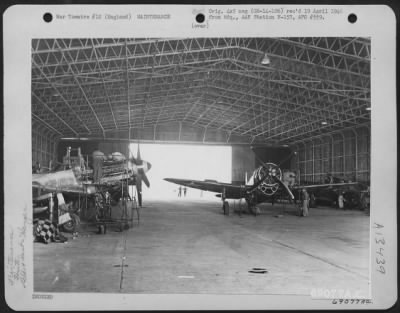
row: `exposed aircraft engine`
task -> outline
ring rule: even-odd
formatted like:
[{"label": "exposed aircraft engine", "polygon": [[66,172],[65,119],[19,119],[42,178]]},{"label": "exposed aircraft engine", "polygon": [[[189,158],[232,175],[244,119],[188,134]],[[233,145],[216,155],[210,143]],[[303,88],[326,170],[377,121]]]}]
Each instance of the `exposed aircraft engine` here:
[{"label": "exposed aircraft engine", "polygon": [[282,172],[281,170],[276,164],[272,163],[265,163],[264,166],[259,167],[255,172],[254,179],[255,184],[260,181],[263,177],[267,176],[264,180],[258,187],[258,189],[262,191],[265,195],[271,196],[272,195],[277,191],[279,187],[279,183],[276,181],[275,177],[279,179],[280,181],[282,178]]}]

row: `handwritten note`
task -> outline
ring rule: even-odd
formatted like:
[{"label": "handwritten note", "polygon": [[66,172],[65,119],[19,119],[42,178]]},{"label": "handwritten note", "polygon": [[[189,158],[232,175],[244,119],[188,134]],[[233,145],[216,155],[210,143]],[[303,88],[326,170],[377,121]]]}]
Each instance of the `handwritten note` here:
[{"label": "handwritten note", "polygon": [[27,231],[31,226],[31,220],[28,216],[28,211],[26,205],[23,211],[23,226],[12,229],[9,234],[8,238],[10,246],[8,255],[7,260],[7,276],[9,284],[13,286],[19,283],[25,288],[27,283],[27,277],[25,253],[25,241],[27,237]]}]

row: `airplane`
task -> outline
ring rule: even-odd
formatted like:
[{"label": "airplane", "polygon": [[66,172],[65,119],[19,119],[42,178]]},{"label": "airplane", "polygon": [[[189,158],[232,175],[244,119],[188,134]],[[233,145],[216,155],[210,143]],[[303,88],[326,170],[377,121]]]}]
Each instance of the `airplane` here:
[{"label": "airplane", "polygon": [[[229,215],[229,202],[225,199],[245,199],[249,211],[257,215],[256,205],[270,200],[272,201],[279,197],[287,197],[292,203],[296,198],[293,192],[300,191],[304,189],[309,190],[324,188],[332,188],[341,186],[345,186],[357,184],[357,182],[345,183],[332,183],[308,185],[296,185],[295,179],[296,175],[291,171],[282,171],[277,164],[270,162],[265,163],[259,160],[262,165],[255,169],[249,180],[242,185],[237,185],[219,182],[214,180],[207,180],[201,181],[188,179],[164,178],[165,181],[188,187],[218,193],[217,196],[221,198],[222,202],[222,208],[224,215]],[[288,158],[297,153],[293,152]],[[286,159],[280,163],[284,163]]]},{"label": "airplane", "polygon": [[[369,182],[362,182],[358,181],[357,184],[343,187],[319,189],[314,192],[315,202],[320,204],[331,205],[337,205],[338,197],[341,192],[344,196],[345,202],[345,207],[350,208],[357,208],[359,209],[363,207],[362,201],[363,195],[369,187]],[[347,180],[343,178],[333,176],[329,172],[325,178],[325,183],[348,183],[352,180]]]},{"label": "airplane", "polygon": [[142,206],[142,181],[147,187],[151,186],[146,174],[151,168],[151,163],[141,159],[140,152],[139,147],[136,159],[132,154],[127,160],[122,154],[117,152],[112,154],[110,158],[105,158],[103,162],[102,168],[103,176],[95,183],[93,179],[94,171],[85,167],[83,159],[79,152],[78,161],[72,165],[67,169],[44,173],[32,173],[32,187],[40,192],[53,192],[64,193],[72,195],[93,195],[104,190],[108,190],[113,198],[118,201],[121,194],[122,182],[127,182],[123,191],[127,193],[127,185],[136,185],[139,206]]}]

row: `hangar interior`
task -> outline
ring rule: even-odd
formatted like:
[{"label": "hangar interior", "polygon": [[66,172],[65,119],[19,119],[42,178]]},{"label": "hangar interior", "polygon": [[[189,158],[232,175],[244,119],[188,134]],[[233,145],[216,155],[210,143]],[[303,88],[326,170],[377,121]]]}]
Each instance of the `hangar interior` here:
[{"label": "hangar interior", "polygon": [[[90,168],[92,152],[98,150],[107,155],[117,151],[129,157],[129,143],[232,146],[232,185],[245,184],[245,177],[264,162],[273,162],[284,170],[294,171],[297,185],[326,183],[327,175],[333,176],[343,182],[359,182],[369,187],[370,175],[371,110],[370,77],[371,44],[369,38],[347,37],[307,37],[298,38],[138,38],[36,39],[32,41],[32,165],[34,173],[46,174],[59,170],[68,149],[79,149]],[[79,234],[74,233],[67,250],[63,245],[48,246],[35,243],[35,283],[39,291],[119,292],[166,293],[174,292],[211,293],[276,293],[287,290],[295,294],[309,294],[310,287],[301,281],[308,278],[314,283],[320,279],[318,272],[324,273],[327,285],[335,287],[349,286],[364,295],[369,291],[369,218],[364,209],[350,207],[345,211],[329,205],[313,209],[308,217],[299,221],[296,207],[285,202],[261,207],[258,216],[223,216],[219,198],[214,200],[192,201],[186,200],[145,202],[140,210],[140,223],[123,232],[109,231],[102,235],[95,235],[82,217]],[[133,260],[125,274],[125,286],[118,285],[122,276],[112,266],[122,255]],[[104,262],[109,264],[109,270],[98,264],[90,271],[86,268],[98,254],[104,254]],[[81,261],[73,261],[71,256],[80,251],[82,243],[89,251]],[[278,254],[278,259],[270,264],[264,264],[269,254],[264,249]],[[222,253],[213,258],[213,264],[201,263],[218,249]],[[258,275],[248,271],[261,266],[266,268],[266,274]],[[65,261],[71,258],[76,272],[66,269]],[[179,274],[173,264],[181,262],[185,269]],[[124,241],[129,235],[138,239],[133,244]],[[54,249],[64,260],[53,260]],[[161,255],[168,273],[161,272]],[[88,275],[85,283],[78,277],[84,272]],[[302,268],[298,262],[311,265],[309,270]],[[285,277],[285,268],[289,268],[285,282],[277,278]],[[334,280],[338,270],[344,279]],[[157,278],[146,275],[149,271],[155,271]],[[189,237],[194,243],[185,251]],[[157,167],[157,159],[148,160],[141,156]],[[60,278],[54,284],[52,274]],[[213,235],[204,234],[204,227]]]}]

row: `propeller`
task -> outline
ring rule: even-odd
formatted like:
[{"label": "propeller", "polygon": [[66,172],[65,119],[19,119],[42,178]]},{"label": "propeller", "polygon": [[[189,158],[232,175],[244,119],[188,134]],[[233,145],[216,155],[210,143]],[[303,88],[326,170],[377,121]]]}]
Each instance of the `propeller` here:
[{"label": "propeller", "polygon": [[259,187],[270,175],[271,174],[267,171],[266,171],[267,173],[256,183],[249,189],[248,188],[248,193],[251,193]]},{"label": "propeller", "polygon": [[291,200],[294,200],[295,198],[293,194],[289,188],[286,184],[284,184],[282,180],[275,176],[273,176],[273,179],[286,191],[289,196],[290,196]]},{"label": "propeller", "polygon": [[148,162],[142,160],[141,158],[140,149],[140,145],[138,144],[137,158],[134,157],[132,152],[129,149],[130,155],[130,156],[129,160],[134,164],[137,166],[136,186],[139,206],[142,206],[142,182],[144,182],[147,187],[150,187],[150,183],[146,174],[145,169],[148,170],[151,168],[151,164]]},{"label": "propeller", "polygon": [[[280,178],[273,174],[271,175],[268,170],[267,171],[266,175],[264,175],[248,192],[252,192],[260,185],[270,176],[284,189],[289,196],[291,200],[294,200],[295,198],[293,194],[287,185],[283,183],[283,182]],[[294,151],[284,159],[277,165],[279,167],[285,162],[290,159],[295,155],[298,153]],[[258,155],[254,152],[253,147],[252,149],[253,151],[257,160],[261,163],[264,169],[268,169],[267,168],[267,164],[260,159]]]}]

